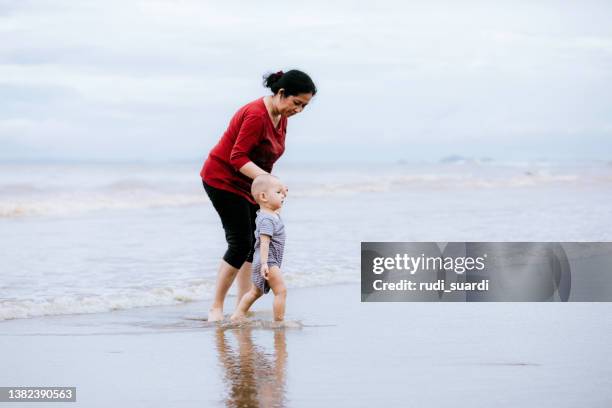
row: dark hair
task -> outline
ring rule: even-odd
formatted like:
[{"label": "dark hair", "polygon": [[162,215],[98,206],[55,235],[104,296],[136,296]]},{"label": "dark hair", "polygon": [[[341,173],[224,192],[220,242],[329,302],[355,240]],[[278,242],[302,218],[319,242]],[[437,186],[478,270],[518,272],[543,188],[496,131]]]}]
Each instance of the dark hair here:
[{"label": "dark hair", "polygon": [[281,88],[284,88],[284,96],[293,96],[305,93],[312,93],[313,97],[316,94],[317,90],[315,85],[311,78],[304,72],[297,70],[291,70],[286,72],[280,71],[273,73],[264,76],[263,86],[271,89],[275,96]]}]

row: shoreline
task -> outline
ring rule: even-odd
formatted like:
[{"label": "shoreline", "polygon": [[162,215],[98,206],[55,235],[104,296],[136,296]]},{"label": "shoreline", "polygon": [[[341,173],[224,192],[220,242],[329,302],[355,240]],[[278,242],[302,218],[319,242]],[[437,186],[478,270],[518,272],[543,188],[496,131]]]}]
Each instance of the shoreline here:
[{"label": "shoreline", "polygon": [[[263,405],[300,407],[386,404],[391,405],[489,407],[492,403],[504,407],[540,407],[609,406],[612,394],[602,383],[612,375],[609,353],[612,322],[600,319],[612,310],[610,303],[360,303],[360,285],[343,284],[289,290],[287,304],[287,321],[302,323],[302,327],[272,329],[263,324],[240,328],[198,321],[206,315],[206,301],[181,305],[143,308],[105,313],[22,319],[0,322],[0,338],[5,364],[12,369],[0,372],[2,386],[77,386],[77,404],[89,407],[143,407],[161,404],[181,407]],[[271,295],[254,304],[256,322],[271,321]],[[233,297],[226,301],[226,315],[233,310]],[[525,384],[532,384],[528,393]]]}]

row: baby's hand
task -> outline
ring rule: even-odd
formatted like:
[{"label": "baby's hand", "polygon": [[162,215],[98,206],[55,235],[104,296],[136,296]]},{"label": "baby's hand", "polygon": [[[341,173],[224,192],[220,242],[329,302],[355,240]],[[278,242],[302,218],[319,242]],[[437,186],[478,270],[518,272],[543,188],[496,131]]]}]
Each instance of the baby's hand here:
[{"label": "baby's hand", "polygon": [[268,280],[269,268],[267,263],[266,263],[262,265],[261,268],[260,272],[262,277],[266,280]]}]

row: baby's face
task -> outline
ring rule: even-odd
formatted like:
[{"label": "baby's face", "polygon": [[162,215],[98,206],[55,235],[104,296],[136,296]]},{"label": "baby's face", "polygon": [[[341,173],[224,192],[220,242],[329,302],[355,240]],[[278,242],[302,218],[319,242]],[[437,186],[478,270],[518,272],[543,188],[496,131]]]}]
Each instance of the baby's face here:
[{"label": "baby's face", "polygon": [[266,191],[267,204],[272,210],[276,210],[282,207],[284,200],[286,197],[285,190],[283,186],[280,182],[274,182]]}]

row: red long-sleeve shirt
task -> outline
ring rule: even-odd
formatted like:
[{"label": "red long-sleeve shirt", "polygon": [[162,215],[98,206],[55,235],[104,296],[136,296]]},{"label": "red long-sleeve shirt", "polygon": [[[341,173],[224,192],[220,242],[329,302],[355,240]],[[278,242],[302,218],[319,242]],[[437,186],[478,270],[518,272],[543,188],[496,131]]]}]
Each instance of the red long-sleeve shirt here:
[{"label": "red long-sleeve shirt", "polygon": [[287,121],[287,117],[282,117],[277,128],[275,129],[262,98],[260,98],[240,108],[232,118],[227,129],[217,144],[210,152],[200,172],[202,179],[210,186],[235,193],[245,198],[252,203],[256,203],[250,193],[252,179],[239,172],[240,167],[251,161],[267,172],[271,172],[273,165],[284,152]]}]

